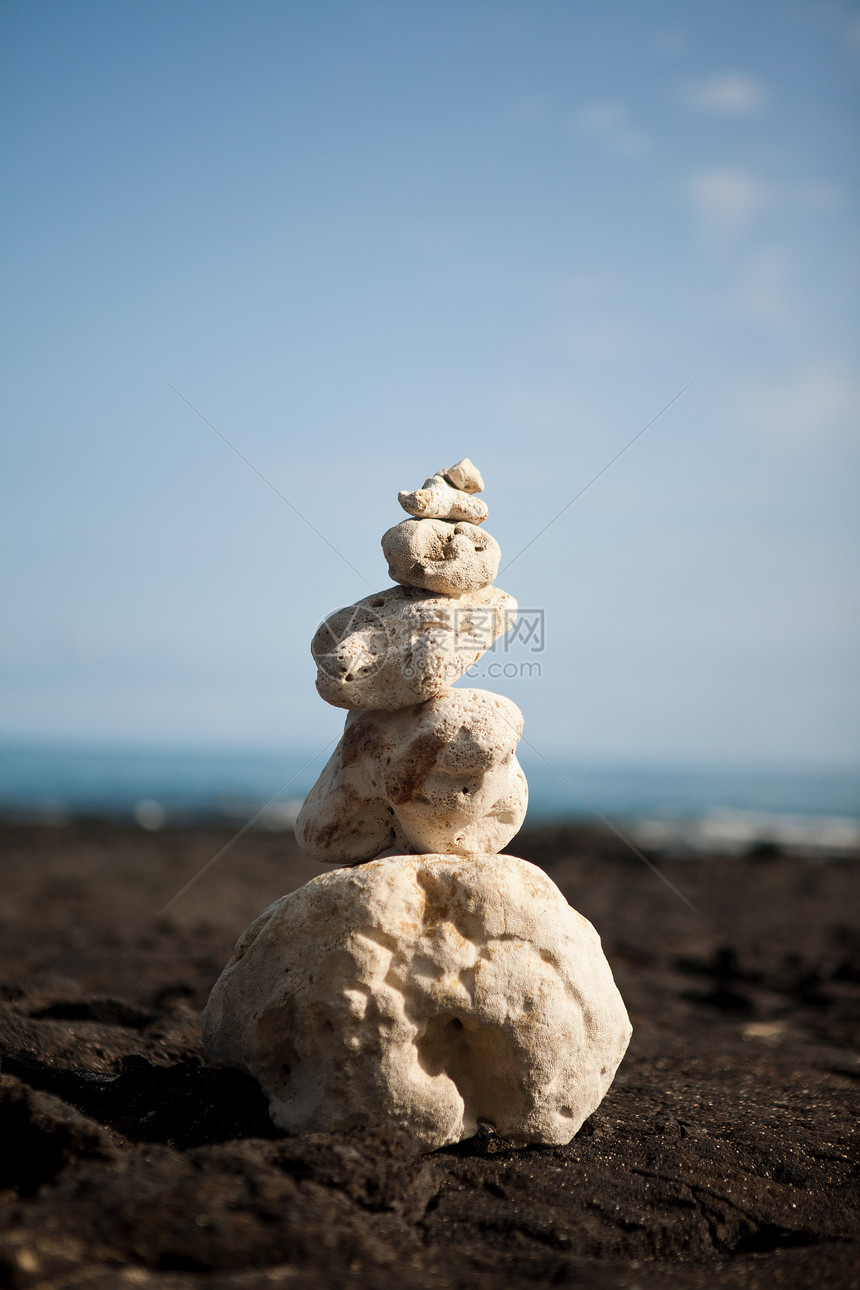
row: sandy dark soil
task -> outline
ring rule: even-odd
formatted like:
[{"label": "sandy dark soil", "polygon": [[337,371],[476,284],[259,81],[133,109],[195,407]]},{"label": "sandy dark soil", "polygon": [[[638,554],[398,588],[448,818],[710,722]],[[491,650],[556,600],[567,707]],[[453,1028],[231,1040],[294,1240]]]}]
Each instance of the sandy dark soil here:
[{"label": "sandy dark soil", "polygon": [[247,833],[168,913],[160,909],[231,837],[217,827],[147,833],[100,822],[66,827],[3,825],[0,925],[0,1284],[30,1290],[142,1288],[434,1288],[559,1286],[651,1288],[860,1286],[860,1193],[856,1145],[860,944],[857,915],[860,863],[779,855],[654,861],[696,907],[695,913],[614,837],[583,826],[524,831],[509,850],[543,866],[599,931],[633,1021],[635,1039],[601,1108],[566,1148],[516,1148],[487,1133],[458,1147],[424,1155],[397,1133],[285,1136],[271,1128],[259,1090],[247,1077],[207,1067],[200,1043],[198,1014],[239,933],[271,901],[320,871],[284,834]]}]

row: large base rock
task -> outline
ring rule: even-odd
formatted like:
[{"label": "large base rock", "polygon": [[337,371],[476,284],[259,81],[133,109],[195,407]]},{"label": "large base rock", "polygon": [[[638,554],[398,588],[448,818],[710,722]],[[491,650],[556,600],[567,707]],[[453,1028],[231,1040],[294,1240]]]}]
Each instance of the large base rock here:
[{"label": "large base rock", "polygon": [[391,857],[321,875],[272,906],[246,931],[212,992],[202,1019],[205,1044],[214,1063],[251,1072],[269,1097],[271,1118],[286,1131],[336,1131],[356,1126],[401,1126],[431,1148],[472,1136],[481,1121],[516,1141],[559,1144],[568,1142],[606,1094],[629,1041],[632,1028],[595,931],[540,869],[514,856],[489,856],[473,860],[437,855]]}]

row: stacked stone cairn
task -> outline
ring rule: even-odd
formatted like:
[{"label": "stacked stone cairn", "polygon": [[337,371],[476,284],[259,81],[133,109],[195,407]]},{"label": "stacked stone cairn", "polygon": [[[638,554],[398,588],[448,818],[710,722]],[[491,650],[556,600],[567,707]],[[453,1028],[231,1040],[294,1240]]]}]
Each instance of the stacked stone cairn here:
[{"label": "stacked stone cairn", "polygon": [[516,602],[492,584],[500,562],[500,546],[480,526],[488,514],[478,469],[466,458],[397,498],[410,517],[387,531],[381,541],[395,585],[327,617],[312,641],[321,697],[348,712],[343,737],[299,813],[295,836],[309,856],[338,866],[273,904],[243,933],[202,1014],[204,1039],[212,1062],[250,1072],[268,1095],[272,1120],[288,1133],[396,1125],[432,1149],[472,1136],[482,1125],[515,1142],[567,1143],[606,1094],[629,1041],[631,1026],[596,933],[540,868],[501,853],[523,824],[528,788],[515,754],[524,719],[512,701],[481,689],[450,689],[515,622]]}]

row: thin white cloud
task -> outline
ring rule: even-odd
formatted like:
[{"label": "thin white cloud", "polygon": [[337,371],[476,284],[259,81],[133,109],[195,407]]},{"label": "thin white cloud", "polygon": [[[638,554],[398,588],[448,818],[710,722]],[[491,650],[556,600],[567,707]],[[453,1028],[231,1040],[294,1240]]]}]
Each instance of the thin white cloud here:
[{"label": "thin white cloud", "polygon": [[789,195],[790,200],[795,204],[815,212],[830,212],[844,209],[848,199],[844,188],[840,183],[826,179],[809,179],[793,185]]},{"label": "thin white cloud", "polygon": [[778,246],[759,247],[750,257],[732,294],[732,303],[740,314],[766,326],[780,328],[794,321],[796,317],[796,309],[792,299],[789,284],[791,269],[791,260],[785,248]]},{"label": "thin white cloud", "polygon": [[730,240],[742,231],[767,203],[770,193],[767,185],[754,175],[740,169],[713,167],[694,172],[686,182],[686,196],[700,222],[701,231],[707,240],[721,242]]},{"label": "thin white cloud", "polygon": [[574,125],[580,133],[597,139],[611,151],[630,158],[645,156],[652,148],[652,140],[638,125],[626,106],[618,100],[599,100],[583,106],[574,118]]},{"label": "thin white cloud", "polygon": [[825,357],[806,362],[780,379],[763,377],[744,382],[735,393],[736,418],[753,433],[786,443],[814,445],[824,440],[853,440],[860,417],[860,376],[840,361]]},{"label": "thin white cloud", "polygon": [[658,53],[667,57],[678,57],[687,51],[689,40],[687,33],[679,28],[666,28],[655,35],[654,42],[655,48]]},{"label": "thin white cloud", "polygon": [[768,94],[763,84],[749,75],[735,71],[727,71],[706,77],[684,81],[680,87],[680,93],[686,103],[702,111],[725,116],[747,116],[757,113],[767,106]]}]

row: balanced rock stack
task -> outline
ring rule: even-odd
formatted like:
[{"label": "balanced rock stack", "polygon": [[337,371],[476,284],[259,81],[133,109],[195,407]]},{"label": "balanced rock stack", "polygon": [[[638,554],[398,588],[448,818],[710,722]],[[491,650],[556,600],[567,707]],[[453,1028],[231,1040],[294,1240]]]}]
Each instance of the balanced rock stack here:
[{"label": "balanced rock stack", "polygon": [[381,543],[396,585],[328,617],[312,640],[320,696],[348,712],[343,737],[299,813],[295,834],[307,854],[337,867],[275,903],[243,934],[203,1013],[204,1041],[214,1063],[248,1071],[262,1084],[274,1123],[287,1131],[339,1131],[353,1127],[400,1126],[431,1148],[469,1138],[483,1123],[513,1141],[566,1144],[603,1099],[629,1042],[631,1026],[595,931],[537,866],[501,852],[523,824],[528,788],[515,754],[524,719],[511,700],[479,689],[450,688],[516,620],[515,600],[492,584],[501,558],[498,544],[479,526],[487,516],[480,473],[467,458],[397,498],[410,517],[386,531]]}]

